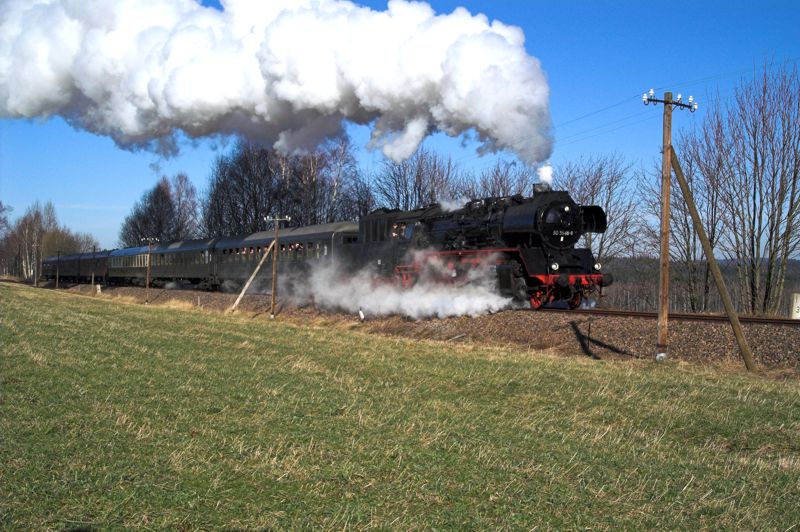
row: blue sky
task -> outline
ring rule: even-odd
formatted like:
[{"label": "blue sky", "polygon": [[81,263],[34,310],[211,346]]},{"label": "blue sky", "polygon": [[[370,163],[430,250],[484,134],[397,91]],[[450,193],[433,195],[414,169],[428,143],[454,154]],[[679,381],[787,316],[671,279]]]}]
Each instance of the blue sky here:
[{"label": "blue sky", "polygon": [[[438,13],[447,13],[460,6],[523,29],[528,52],[540,60],[550,85],[555,142],[553,165],[597,154],[618,153],[634,164],[649,164],[659,153],[661,138],[661,107],[642,106],[641,93],[653,86],[660,95],[666,90],[695,96],[701,106],[697,114],[676,113],[673,128],[677,131],[703,119],[703,105],[713,93],[730,99],[739,80],[765,61],[796,63],[800,57],[800,1],[710,1],[694,4],[676,4],[665,14],[662,3],[595,1],[469,1],[437,0],[430,3]],[[200,191],[205,189],[213,159],[226,148],[218,142],[202,141],[184,146],[180,155],[166,160],[147,152],[131,152],[120,149],[109,139],[73,129],[58,118],[47,121],[0,120],[0,200],[14,208],[15,217],[36,200],[54,202],[60,221],[74,230],[93,233],[103,247],[115,247],[120,224],[136,200],[163,175],[186,172]],[[424,145],[453,157],[462,167],[479,169],[494,162],[494,157],[477,157],[473,146],[436,134]],[[383,155],[361,149],[358,158],[366,171],[380,164]],[[369,137],[365,127],[350,129],[356,145],[363,146]],[[379,9],[385,8],[386,1],[358,2]],[[511,154],[499,154],[501,158],[514,159]]]}]

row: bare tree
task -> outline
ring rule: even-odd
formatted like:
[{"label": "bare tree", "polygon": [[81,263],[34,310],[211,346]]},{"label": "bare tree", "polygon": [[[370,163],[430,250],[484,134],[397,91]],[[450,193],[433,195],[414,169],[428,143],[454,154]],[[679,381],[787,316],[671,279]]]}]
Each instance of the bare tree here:
[{"label": "bare tree", "polygon": [[196,189],[185,173],[179,173],[174,176],[170,182],[171,195],[174,209],[174,224],[173,231],[175,236],[179,239],[190,239],[199,237],[198,202]]},{"label": "bare tree", "polygon": [[2,201],[0,201],[0,238],[3,238],[10,228],[8,220],[8,216],[12,209],[9,205],[4,205]]},{"label": "bare tree", "polygon": [[[671,177],[670,200],[670,261],[675,264],[670,271],[672,287],[670,294],[673,308],[694,312],[708,309],[710,282],[708,263],[704,260],[703,253],[693,221],[680,191],[674,173]],[[689,187],[695,198],[695,202],[714,249],[717,242],[719,201],[714,201],[717,194],[699,170],[697,155],[693,152],[698,144],[689,138],[693,133],[683,135],[680,143],[690,145],[692,149],[682,149],[677,151]],[[640,171],[637,176],[638,194],[642,212],[645,216],[644,223],[638,226],[641,244],[652,254],[658,254],[660,242],[660,221],[661,205],[660,199],[661,165],[655,164],[647,171]]]},{"label": "bare tree", "polygon": [[53,256],[60,252],[62,254],[87,253],[99,249],[99,243],[90,233],[76,233],[64,227],[59,227],[44,234],[42,242],[43,253],[41,257]]},{"label": "bare tree", "polygon": [[450,158],[445,158],[422,148],[410,158],[401,162],[385,161],[381,169],[373,178],[374,193],[378,204],[385,207],[405,210],[409,210],[457,196],[460,189],[459,176],[455,165]]},{"label": "bare tree", "polygon": [[37,201],[27,209],[24,214],[11,225],[7,229],[0,239],[0,263],[3,273],[8,274],[13,273],[27,279],[31,279],[40,273],[42,259],[59,253],[66,254],[84,252],[97,245],[97,241],[89,234],[75,233],[64,227],[59,225],[53,204],[48,202],[43,205]]},{"label": "bare tree", "polygon": [[279,156],[276,152],[243,142],[236,145],[231,153],[218,157],[214,164],[208,191],[202,205],[202,230],[206,237],[252,233],[266,228],[263,218],[274,212],[274,204],[279,200],[281,177],[289,173],[287,158]]},{"label": "bare tree", "polygon": [[[718,178],[726,164],[727,154],[724,148],[724,132],[718,113],[711,113],[701,127],[680,135],[677,141],[679,147],[678,156],[693,195],[712,249],[717,250],[723,222],[723,215]],[[685,201],[676,199],[672,203],[676,207],[670,211],[673,216],[673,224],[679,227],[681,258],[686,265],[691,311],[709,310],[712,292],[711,273],[709,262],[704,260],[698,235],[692,222]],[[674,185],[671,190],[677,195],[679,188]]]},{"label": "bare tree", "polygon": [[144,238],[156,238],[164,242],[196,238],[199,234],[197,215],[198,204],[196,190],[185,174],[179,173],[170,180],[165,176],[160,179],[152,189],[148,190],[134,206],[131,213],[126,218],[120,230],[119,241],[122,246],[128,247],[139,246]]},{"label": "bare tree", "polygon": [[535,176],[535,172],[529,167],[518,162],[498,161],[492,166],[482,171],[478,177],[466,173],[462,180],[462,195],[471,198],[494,197],[510,196],[515,194],[530,195],[533,191],[533,186],[538,180]]},{"label": "bare tree", "polygon": [[120,245],[124,247],[142,246],[142,240],[146,238],[156,238],[162,241],[169,241],[174,240],[175,207],[173,203],[169,181],[164,177],[150,190],[144,193],[141,199],[135,204],[131,213],[126,217],[120,230],[119,239]]},{"label": "bare tree", "polygon": [[777,69],[766,64],[752,79],[743,81],[733,101],[713,107],[708,119],[721,123],[722,131],[713,149],[728,153],[718,174],[709,177],[719,189],[725,215],[725,230],[721,236],[722,249],[737,263],[740,305],[745,312],[759,314],[775,314],[781,306],[788,262],[797,253],[800,246],[800,81],[796,67]]},{"label": "bare tree", "polygon": [[342,219],[347,220],[358,220],[368,214],[376,208],[376,200],[372,190],[371,184],[361,175],[357,175],[349,184],[348,188],[345,194],[347,199],[342,208]]},{"label": "bare tree", "polygon": [[252,233],[266,228],[264,218],[272,215],[290,216],[295,225],[313,225],[355,218],[360,212],[356,205],[371,204],[371,196],[360,177],[349,139],[345,136],[326,143],[315,151],[304,154],[287,155],[278,151],[240,142],[231,153],[219,157],[215,163],[208,192],[203,203],[202,225],[204,234],[211,236]]},{"label": "bare tree", "polygon": [[286,158],[286,170],[280,173],[282,213],[291,215],[293,221],[300,225],[314,225],[347,219],[350,186],[358,177],[358,170],[350,141],[346,136],[328,142],[313,152]]}]

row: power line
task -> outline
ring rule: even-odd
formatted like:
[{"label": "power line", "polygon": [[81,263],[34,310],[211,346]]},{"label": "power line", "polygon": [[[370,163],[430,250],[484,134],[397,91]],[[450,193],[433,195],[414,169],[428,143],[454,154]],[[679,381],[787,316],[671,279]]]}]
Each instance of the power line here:
[{"label": "power line", "polygon": [[652,116],[648,111],[644,110],[604,124],[599,126],[592,127],[588,129],[575,133],[565,136],[560,138],[560,140],[567,140],[587,134],[612,125],[624,122],[632,118],[636,118],[642,116],[646,114]]},{"label": "power line", "polygon": [[614,128],[583,137],[568,141],[570,142],[559,143],[560,146],[565,146],[570,145],[614,132],[624,129],[643,123],[652,121],[658,118],[658,116],[651,116],[640,120],[622,125]]},{"label": "power line", "polygon": [[634,95],[623,99],[618,102],[602,108],[569,120],[553,127],[557,129],[566,125],[589,117],[614,108],[627,103],[632,99],[636,99],[640,97],[638,93]]}]

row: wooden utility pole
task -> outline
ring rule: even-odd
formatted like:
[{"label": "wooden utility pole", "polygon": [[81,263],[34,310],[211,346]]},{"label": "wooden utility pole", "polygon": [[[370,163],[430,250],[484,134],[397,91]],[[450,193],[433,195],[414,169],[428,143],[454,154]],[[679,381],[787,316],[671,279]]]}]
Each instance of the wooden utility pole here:
[{"label": "wooden utility pole", "polygon": [[722,300],[747,370],[752,372],[753,366],[752,353],[744,335],[743,331],[720,270],[713,253],[713,250],[702,225],[701,219],[696,207],[693,196],[680,166],[678,159],[673,150],[671,154],[671,165],[675,172],[677,180],[688,208],[707,260]]},{"label": "wooden utility pole", "polygon": [[281,217],[276,217],[272,218],[265,218],[265,221],[274,223],[275,233],[273,243],[274,245],[272,271],[272,283],[271,304],[270,319],[274,319],[275,315],[275,311],[277,288],[277,280],[278,258],[280,252],[279,243],[279,230],[280,222],[283,221],[289,222],[292,217],[279,218]]},{"label": "wooden utility pole", "polygon": [[146,279],[145,304],[146,306],[149,302],[149,292],[151,273],[151,260],[152,242],[158,242],[158,239],[154,237],[147,237],[142,239],[143,242],[147,242],[148,246],[147,259]]},{"label": "wooden utility pole", "polygon": [[39,260],[38,258],[40,253],[38,252],[40,245],[34,242],[32,246],[34,251],[34,287],[38,288],[38,279],[40,275],[40,271]]},{"label": "wooden utility pole", "polygon": [[96,254],[96,246],[93,246],[92,259],[92,270],[91,279],[92,291],[92,295],[94,295],[95,275],[95,271],[97,263]]},{"label": "wooden utility pole", "polygon": [[[259,271],[271,252],[274,252],[274,248],[277,240],[274,240],[265,250],[264,254],[248,280],[245,284],[239,295],[233,305],[228,310],[228,312],[233,312],[237,307]],[[274,298],[273,300],[273,309],[274,307]]]},{"label": "wooden utility pole", "polygon": [[[665,358],[668,353],[668,324],[669,302],[669,265],[670,255],[669,251],[670,243],[670,190],[671,172],[670,168],[672,105],[665,103],[663,118],[662,155],[661,204],[660,235],[660,262],[659,285],[658,334],[656,349],[657,357],[661,354]],[[672,92],[666,92],[664,96],[665,102],[672,102]]]},{"label": "wooden utility pole", "polygon": [[57,253],[57,262],[56,283],[56,290],[59,289],[59,284],[60,264],[60,250],[58,250]]},{"label": "wooden utility pole", "polygon": [[690,109],[693,113],[698,107],[690,95],[688,104],[681,102],[681,94],[674,101],[671,92],[665,92],[663,100],[654,98],[654,92],[652,88],[648,93],[643,94],[643,101],[644,105],[661,103],[664,105],[662,147],[661,205],[660,232],[660,264],[659,287],[658,332],[655,357],[657,361],[662,361],[667,358],[669,346],[668,337],[669,293],[670,205],[671,159],[672,149],[671,144],[672,114],[673,106],[682,109]]}]

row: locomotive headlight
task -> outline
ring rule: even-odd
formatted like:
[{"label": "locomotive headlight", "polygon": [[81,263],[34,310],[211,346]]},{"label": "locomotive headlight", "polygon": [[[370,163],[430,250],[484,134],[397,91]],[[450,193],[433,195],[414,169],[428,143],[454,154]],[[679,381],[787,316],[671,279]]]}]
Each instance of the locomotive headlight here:
[{"label": "locomotive headlight", "polygon": [[550,267],[552,271],[557,271],[559,268],[560,267],[558,263],[557,262],[553,262]]},{"label": "locomotive headlight", "polygon": [[602,268],[602,264],[598,262],[599,263],[595,263],[594,268],[596,271],[600,271]]}]

